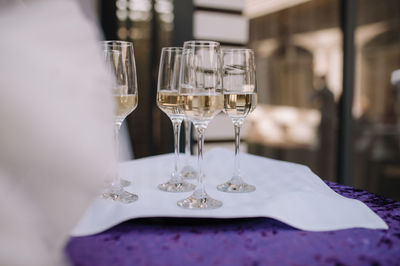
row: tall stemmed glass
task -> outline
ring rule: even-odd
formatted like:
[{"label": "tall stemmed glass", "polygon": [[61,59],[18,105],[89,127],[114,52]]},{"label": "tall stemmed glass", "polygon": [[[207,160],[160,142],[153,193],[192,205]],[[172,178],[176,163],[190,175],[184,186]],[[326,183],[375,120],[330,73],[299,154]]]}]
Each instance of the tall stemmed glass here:
[{"label": "tall stemmed glass", "polygon": [[174,170],[170,176],[170,180],[165,183],[158,185],[158,188],[163,191],[172,192],[185,192],[193,190],[195,187],[193,184],[185,182],[179,172],[179,140],[181,124],[184,118],[183,110],[180,108],[179,103],[178,89],[179,85],[179,76],[182,53],[182,48],[178,47],[167,47],[162,49],[160,61],[157,91],[157,106],[165,113],[166,113],[171,120],[174,132],[174,152],[175,156],[174,165]]},{"label": "tall stemmed glass", "polygon": [[226,49],[222,50],[223,66],[223,78],[224,100],[224,110],[232,120],[235,132],[235,147],[234,170],[233,175],[230,180],[223,184],[218,185],[217,189],[224,192],[234,192],[238,193],[251,192],[255,190],[255,186],[247,184],[243,180],[240,170],[239,150],[240,146],[240,130],[243,123],[248,114],[253,111],[257,103],[257,97],[256,86],[254,52],[250,49]]},{"label": "tall stemmed glass", "polygon": [[177,202],[178,206],[191,209],[214,209],[222,206],[222,202],[212,198],[206,193],[204,184],[203,157],[204,133],[209,123],[213,118],[217,114],[223,109],[223,94],[221,86],[221,71],[222,69],[219,43],[208,41],[189,41],[184,43],[181,68],[179,94],[181,98],[183,111],[186,117],[192,121],[198,133],[198,183],[196,189],[192,195],[187,198]]},{"label": "tall stemmed glass", "polygon": [[[105,63],[113,79],[113,86],[111,88],[115,103],[114,116],[114,127],[115,149],[116,155],[118,158],[119,140],[119,131],[123,121],[137,106],[138,102],[138,96],[135,61],[134,56],[133,44],[129,42],[119,41],[105,41],[101,44],[103,45]],[[121,179],[117,173],[111,184],[111,186],[103,195],[103,197],[124,203],[130,203],[137,200],[138,196],[127,191],[123,187],[121,183]]]},{"label": "tall stemmed glass", "polygon": [[193,179],[197,178],[197,173],[196,171],[191,164],[191,125],[191,121],[187,118],[184,119],[185,137],[185,153],[184,166],[181,171],[181,176],[182,174],[183,178],[189,179]]}]

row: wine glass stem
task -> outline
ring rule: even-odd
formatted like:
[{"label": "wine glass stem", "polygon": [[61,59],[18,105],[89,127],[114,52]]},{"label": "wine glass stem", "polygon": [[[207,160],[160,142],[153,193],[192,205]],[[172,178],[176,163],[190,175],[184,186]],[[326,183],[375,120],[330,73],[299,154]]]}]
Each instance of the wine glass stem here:
[{"label": "wine glass stem", "polygon": [[180,176],[178,172],[179,168],[179,139],[180,131],[182,120],[178,120],[174,119],[172,120],[174,135],[174,158],[174,171],[172,175],[172,181],[177,183],[181,181]]},{"label": "wine glass stem", "polygon": [[198,185],[196,189],[196,192],[200,194],[200,195],[202,198],[205,194],[204,180],[203,167],[203,156],[204,138],[205,128],[204,128],[200,126],[198,128],[197,126],[198,138],[198,172],[199,170],[198,179]]},{"label": "wine glass stem", "polygon": [[[115,153],[115,157],[118,164],[119,152],[119,134],[120,128],[122,124],[121,122],[115,122],[114,127],[114,137]],[[117,170],[116,168],[115,175],[115,176],[112,183],[112,187],[115,189],[120,189],[122,188],[121,184],[121,180]]]},{"label": "wine glass stem", "polygon": [[234,169],[233,178],[239,181],[241,180],[240,169],[240,131],[242,124],[240,121],[236,121],[234,122],[235,140],[235,146],[234,165]]},{"label": "wine glass stem", "polygon": [[190,144],[191,132],[191,122],[189,119],[185,119],[184,121],[185,133],[185,163],[188,164],[188,161],[191,154]]}]

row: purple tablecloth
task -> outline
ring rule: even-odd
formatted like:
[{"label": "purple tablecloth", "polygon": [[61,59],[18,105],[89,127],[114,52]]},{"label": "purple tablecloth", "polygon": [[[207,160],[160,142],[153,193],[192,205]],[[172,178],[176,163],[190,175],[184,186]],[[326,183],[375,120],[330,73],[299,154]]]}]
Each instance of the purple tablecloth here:
[{"label": "purple tablecloth", "polygon": [[400,203],[363,191],[333,183],[327,183],[334,190],[344,196],[361,200],[389,224],[389,230],[352,229],[326,232],[310,232],[298,230],[275,220],[266,218],[230,219],[136,219],[119,225],[103,233],[91,236],[71,238],[66,248],[67,255],[74,265],[210,265],[400,265]]}]

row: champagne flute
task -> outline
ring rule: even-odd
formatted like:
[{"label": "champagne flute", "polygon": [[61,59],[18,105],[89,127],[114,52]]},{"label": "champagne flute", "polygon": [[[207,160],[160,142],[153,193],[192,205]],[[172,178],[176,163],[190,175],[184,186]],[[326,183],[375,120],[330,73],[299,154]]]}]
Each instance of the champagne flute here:
[{"label": "champagne flute", "polygon": [[158,188],[163,191],[170,192],[185,192],[194,190],[195,186],[193,184],[185,182],[179,172],[179,140],[181,124],[184,118],[183,112],[179,105],[178,86],[179,88],[179,76],[182,53],[182,48],[178,47],[167,47],[162,49],[159,71],[157,91],[157,105],[170,119],[172,123],[174,132],[174,152],[175,156],[174,161],[174,170],[170,176],[170,180],[165,183],[158,185]]},{"label": "champagne flute", "polygon": [[185,164],[181,171],[181,175],[186,179],[194,179],[197,177],[197,173],[195,169],[192,167],[191,162],[191,122],[188,118],[184,118],[185,138]]},{"label": "champagne flute", "polygon": [[[114,118],[114,127],[115,149],[116,157],[118,157],[119,149],[119,131],[123,121],[137,106],[138,102],[138,95],[136,75],[136,70],[133,47],[133,43],[122,41],[103,41],[103,47],[106,65],[113,79],[112,93],[115,101]],[[103,195],[103,197],[124,203],[130,203],[137,200],[138,196],[127,191],[123,187],[118,172],[112,181],[111,186]]]},{"label": "champagne flute", "polygon": [[213,118],[217,114],[223,109],[223,92],[221,86],[221,67],[220,46],[218,42],[206,41],[189,41],[184,43],[182,58],[180,77],[179,95],[181,98],[181,107],[186,117],[192,121],[198,134],[198,183],[196,189],[191,196],[177,202],[178,206],[190,209],[214,209],[222,206],[222,202],[212,198],[206,193],[205,189],[204,180],[205,176],[202,168],[203,160],[204,133],[209,123]]},{"label": "champagne flute", "polygon": [[233,176],[225,183],[218,185],[217,189],[224,192],[242,193],[255,191],[255,186],[247,184],[243,180],[240,170],[239,150],[240,146],[240,130],[247,115],[255,109],[257,102],[257,95],[255,83],[255,69],[254,52],[250,49],[222,49],[223,67],[223,78],[224,100],[224,111],[232,120],[235,132],[235,146],[234,169]]}]

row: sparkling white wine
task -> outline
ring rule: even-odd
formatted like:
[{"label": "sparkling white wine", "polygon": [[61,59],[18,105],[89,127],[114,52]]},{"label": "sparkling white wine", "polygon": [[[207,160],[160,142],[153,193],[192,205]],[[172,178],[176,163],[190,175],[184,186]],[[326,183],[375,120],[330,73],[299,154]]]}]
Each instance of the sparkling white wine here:
[{"label": "sparkling white wine", "polygon": [[162,90],[157,93],[157,103],[160,109],[173,119],[182,119],[184,118],[184,114],[182,109],[180,105],[180,98],[177,91],[172,91]]},{"label": "sparkling white wine", "polygon": [[255,92],[251,93],[229,93],[229,92],[224,94],[224,111],[232,118],[244,118],[250,113],[254,110],[257,104],[257,95]]},{"label": "sparkling white wine", "polygon": [[188,118],[194,122],[199,121],[208,121],[210,120],[223,109],[223,95],[221,94],[181,94],[181,105],[185,114]]},{"label": "sparkling white wine", "polygon": [[114,114],[116,118],[123,119],[128,115],[136,108],[138,100],[137,95],[129,94],[127,95],[114,95],[115,103],[115,110]]}]

